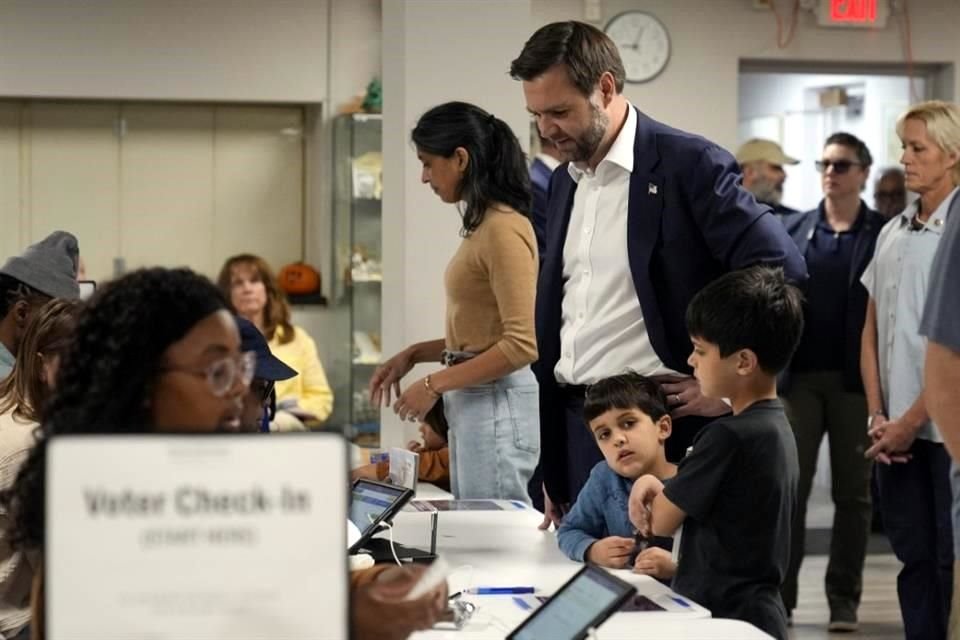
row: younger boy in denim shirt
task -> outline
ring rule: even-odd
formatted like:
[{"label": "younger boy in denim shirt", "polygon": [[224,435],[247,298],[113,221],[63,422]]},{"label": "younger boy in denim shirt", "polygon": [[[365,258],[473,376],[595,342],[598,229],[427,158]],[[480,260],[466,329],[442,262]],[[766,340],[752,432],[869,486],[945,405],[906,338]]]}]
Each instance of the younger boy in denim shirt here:
[{"label": "younger boy in denim shirt", "polygon": [[664,443],[671,433],[671,420],[663,392],[655,382],[636,373],[627,373],[602,380],[588,388],[584,402],[585,419],[606,460],[596,464],[570,512],[564,517],[557,535],[560,548],[571,559],[591,563],[610,568],[624,568],[632,564],[635,571],[663,579],[672,578],[675,567],[669,551],[672,545],[670,539],[653,541],[654,545],[638,551],[634,535],[635,529],[628,519],[628,498],[634,480],[646,473],[664,479],[676,474],[676,466],[666,461]]},{"label": "younger boy in denim shirt", "polygon": [[787,636],[786,612],[779,592],[789,561],[791,519],[796,506],[798,464],[795,438],[776,393],[776,375],[788,364],[803,331],[802,294],[784,281],[782,270],[762,266],[724,274],[697,294],[688,306],[686,322],[694,346],[689,361],[705,397],[728,398],[734,414],[714,420],[697,435],[688,455],[680,462],[676,476],[665,484],[655,476],[645,475],[635,482],[629,501],[630,519],[644,534],[671,535],[682,525],[679,561],[672,589],[710,609],[714,617],[741,619],[782,640]]}]

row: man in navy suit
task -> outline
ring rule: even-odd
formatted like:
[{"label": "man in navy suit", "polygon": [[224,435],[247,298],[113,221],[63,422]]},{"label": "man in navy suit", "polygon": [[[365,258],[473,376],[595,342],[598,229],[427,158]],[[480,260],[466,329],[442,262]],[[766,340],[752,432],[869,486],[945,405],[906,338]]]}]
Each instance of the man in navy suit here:
[{"label": "man in navy suit", "polygon": [[509,72],[522,83],[526,103],[543,136],[553,141],[567,163],[554,171],[548,202],[546,243],[537,291],[536,320],[539,360],[535,367],[540,386],[541,469],[547,497],[545,527],[573,502],[601,455],[581,416],[585,386],[628,369],[660,380],[675,418],[672,436],[667,440],[667,456],[675,461],[682,457],[700,427],[730,409],[724,402],[704,398],[687,362],[692,348],[684,321],[687,304],[702,287],[725,272],[758,263],[782,264],[790,280],[806,278],[804,261],[778,219],[741,187],[737,163],[729,153],[703,138],[668,127],[640,113],[622,95],[625,72],[614,42],[594,26],[572,21],[545,25],[530,37]]}]

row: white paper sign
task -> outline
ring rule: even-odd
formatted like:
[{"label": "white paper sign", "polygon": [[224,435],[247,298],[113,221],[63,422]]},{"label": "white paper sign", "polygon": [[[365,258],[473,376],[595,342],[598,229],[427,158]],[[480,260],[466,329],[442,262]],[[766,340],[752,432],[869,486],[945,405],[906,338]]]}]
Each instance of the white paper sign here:
[{"label": "white paper sign", "polygon": [[348,501],[346,442],[336,434],[249,435],[105,436],[59,437],[51,441],[47,455],[46,546],[45,558],[48,637],[52,640],[102,639],[291,640],[347,637],[348,592],[344,525]]},{"label": "white paper sign", "polygon": [[402,448],[391,448],[388,453],[389,457],[389,462],[388,481],[394,485],[406,487],[416,492],[417,488],[419,471],[419,454]]}]

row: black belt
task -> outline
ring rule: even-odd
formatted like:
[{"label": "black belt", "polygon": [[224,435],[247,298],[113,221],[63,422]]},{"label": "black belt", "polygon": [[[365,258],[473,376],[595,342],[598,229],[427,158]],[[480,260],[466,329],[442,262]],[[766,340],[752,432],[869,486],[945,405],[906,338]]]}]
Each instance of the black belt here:
[{"label": "black belt", "polygon": [[585,396],[588,385],[559,384],[560,393],[570,398],[574,398],[582,400]]},{"label": "black belt", "polygon": [[471,359],[477,355],[476,353],[461,351],[451,351],[444,349],[441,355],[441,362],[443,365],[448,367],[456,365]]}]

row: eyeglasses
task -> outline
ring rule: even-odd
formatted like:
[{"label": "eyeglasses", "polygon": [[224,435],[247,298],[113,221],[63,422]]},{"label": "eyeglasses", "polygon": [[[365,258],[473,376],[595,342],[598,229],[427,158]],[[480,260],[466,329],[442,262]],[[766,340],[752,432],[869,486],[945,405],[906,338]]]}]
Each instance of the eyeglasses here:
[{"label": "eyeglasses", "polygon": [[240,358],[226,357],[216,360],[202,369],[198,369],[186,367],[164,366],[160,371],[177,371],[205,377],[207,384],[214,396],[221,397],[227,394],[239,379],[244,387],[248,387],[253,379],[256,365],[256,353],[252,351],[241,353]]},{"label": "eyeglasses", "polygon": [[839,160],[835,161],[825,160],[815,160],[815,166],[818,172],[825,173],[832,167],[835,174],[845,174],[850,170],[852,166],[863,166],[861,163],[847,160]]}]

